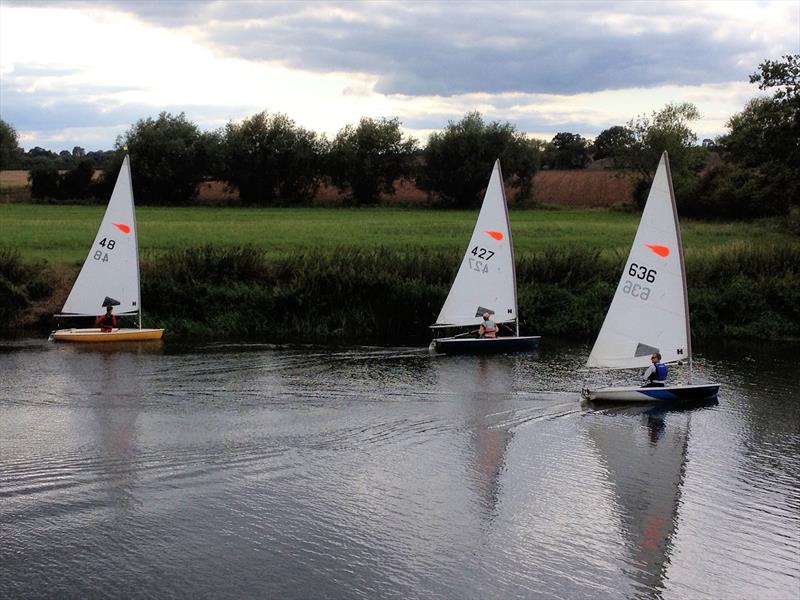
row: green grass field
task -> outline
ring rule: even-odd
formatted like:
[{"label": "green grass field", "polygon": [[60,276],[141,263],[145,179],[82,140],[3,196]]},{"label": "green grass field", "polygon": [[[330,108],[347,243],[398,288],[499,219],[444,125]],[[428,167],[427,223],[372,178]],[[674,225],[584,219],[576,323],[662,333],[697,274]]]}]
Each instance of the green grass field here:
[{"label": "green grass field", "polygon": [[[389,249],[412,248],[452,251],[457,254],[464,250],[478,212],[391,208],[344,209],[338,208],[251,209],[198,207],[176,208],[142,207],[137,210],[141,252],[146,256],[202,245],[227,246],[251,245],[264,250],[268,256],[287,256],[302,250],[337,248],[366,249],[381,246]],[[44,259],[56,263],[75,263],[84,259],[102,217],[105,206],[66,206],[19,204],[0,204],[0,245],[16,248],[24,259]],[[633,239],[639,218],[637,214],[597,209],[567,210],[511,210],[511,218],[515,247],[520,255],[552,248],[574,248],[626,253]],[[684,220],[682,228],[687,257],[725,251],[742,243],[798,244],[798,238],[781,229],[773,220],[747,223],[710,223]]]}]

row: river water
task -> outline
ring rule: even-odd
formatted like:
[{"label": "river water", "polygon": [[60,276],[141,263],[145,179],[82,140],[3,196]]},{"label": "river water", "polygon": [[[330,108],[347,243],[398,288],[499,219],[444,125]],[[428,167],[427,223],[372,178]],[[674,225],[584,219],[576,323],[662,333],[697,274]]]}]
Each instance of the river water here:
[{"label": "river water", "polygon": [[435,356],[416,348],[339,348],[214,345],[191,349],[146,345],[112,349],[86,348],[27,339],[0,343],[0,598],[150,597],[155,598],[798,598],[800,594],[800,408],[797,400],[796,347],[713,347],[697,360],[697,373],[723,384],[718,403],[689,407],[590,407],[579,404],[587,346],[544,344],[538,354],[484,357]]}]

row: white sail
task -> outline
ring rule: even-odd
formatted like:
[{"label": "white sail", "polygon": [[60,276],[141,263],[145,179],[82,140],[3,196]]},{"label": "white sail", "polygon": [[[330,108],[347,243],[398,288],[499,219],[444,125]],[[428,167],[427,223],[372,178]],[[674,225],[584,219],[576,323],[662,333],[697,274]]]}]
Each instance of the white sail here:
[{"label": "white sail", "polygon": [[493,314],[493,320],[497,323],[515,321],[517,316],[516,290],[513,249],[500,164],[498,159],[495,164],[476,225],[453,285],[434,326],[476,326],[482,322],[482,313],[487,311]]},{"label": "white sail", "polygon": [[588,367],[632,368],[649,366],[652,352],[661,352],[663,362],[672,362],[690,358],[690,340],[683,255],[673,189],[666,151],[660,161],[646,203],[633,245],[627,260],[618,286],[600,332],[587,362]]},{"label": "white sail", "polygon": [[125,156],[112,195],[96,237],[82,268],[62,310],[62,315],[71,316],[98,315],[104,311],[102,305],[107,297],[119,302],[114,314],[135,314],[139,312],[140,299],[138,249],[129,158]]}]

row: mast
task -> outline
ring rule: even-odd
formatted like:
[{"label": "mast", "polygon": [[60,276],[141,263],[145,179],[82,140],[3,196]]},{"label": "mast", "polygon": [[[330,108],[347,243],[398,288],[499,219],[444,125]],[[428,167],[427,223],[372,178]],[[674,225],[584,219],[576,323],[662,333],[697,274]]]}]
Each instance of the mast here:
[{"label": "mast", "polygon": [[506,222],[506,228],[508,232],[508,238],[511,255],[511,261],[513,285],[514,310],[516,331],[516,337],[519,337],[519,325],[516,272],[514,248],[513,244],[507,200],[505,192],[504,180],[502,174],[501,166],[498,158],[496,161],[500,178],[500,183]]},{"label": "mast", "polygon": [[691,336],[690,320],[688,298],[688,289],[681,231],[679,223],[675,196],[674,192],[668,155],[667,151],[664,151],[664,155],[672,209],[677,238],[680,267],[683,291],[683,299],[684,305],[687,348],[689,371],[689,384],[692,384],[692,359]]},{"label": "mast", "polygon": [[141,291],[140,269],[139,260],[138,233],[138,225],[136,221],[136,214],[132,184],[132,174],[130,164],[130,156],[126,154],[126,162],[128,170],[129,195],[131,203],[132,214],[133,214],[135,253],[136,273],[138,296],[137,312],[138,320],[138,328],[142,329]]}]

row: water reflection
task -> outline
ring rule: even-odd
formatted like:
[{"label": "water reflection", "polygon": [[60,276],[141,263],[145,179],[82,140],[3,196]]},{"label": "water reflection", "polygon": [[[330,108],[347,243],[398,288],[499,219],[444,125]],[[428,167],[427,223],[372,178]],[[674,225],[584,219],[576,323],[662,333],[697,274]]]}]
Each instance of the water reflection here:
[{"label": "water reflection", "polygon": [[570,598],[795,597],[800,579],[797,557],[800,546],[800,432],[793,366],[763,352],[737,364],[728,353],[704,361],[711,377],[725,385],[717,405],[702,409],[598,406],[582,411],[579,403],[581,348],[548,349],[541,356],[443,357],[408,348],[278,348],[270,346],[215,346],[197,349],[89,349],[41,343],[10,344],[0,350],[0,516],[4,538],[0,548],[0,597],[89,597],[112,579],[120,596],[465,598],[558,597]]},{"label": "water reflection", "polygon": [[594,412],[588,413],[583,421],[585,433],[601,464],[612,506],[612,516],[627,552],[625,573],[632,588],[624,597],[651,597],[654,591],[664,590],[673,548],[673,540],[679,521],[679,513],[691,428],[691,411],[717,405],[715,399],[699,403],[668,405],[592,405]]},{"label": "water reflection", "polygon": [[469,483],[474,489],[487,516],[493,516],[500,498],[501,486],[501,477],[504,470],[506,450],[514,435],[509,426],[501,422],[501,416],[511,408],[513,385],[513,359],[505,356],[443,357],[435,362],[436,387],[441,393],[454,394],[458,402],[459,409],[467,420],[467,429],[465,453],[471,475]]}]

